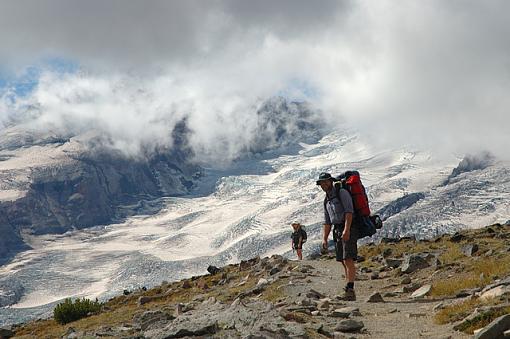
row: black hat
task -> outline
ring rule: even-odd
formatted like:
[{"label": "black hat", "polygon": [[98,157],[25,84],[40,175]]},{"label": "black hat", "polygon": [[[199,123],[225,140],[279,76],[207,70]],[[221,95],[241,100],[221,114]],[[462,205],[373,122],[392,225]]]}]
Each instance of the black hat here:
[{"label": "black hat", "polygon": [[322,172],[324,173],[320,173],[319,178],[316,182],[317,186],[318,184],[319,186],[322,181],[331,180],[333,179],[330,173]]}]

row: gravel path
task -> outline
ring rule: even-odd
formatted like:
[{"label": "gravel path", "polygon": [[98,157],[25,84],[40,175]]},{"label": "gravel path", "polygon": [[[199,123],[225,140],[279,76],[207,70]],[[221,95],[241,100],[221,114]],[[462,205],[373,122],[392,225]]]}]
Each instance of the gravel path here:
[{"label": "gravel path", "polygon": [[[385,303],[367,303],[366,299],[375,292],[383,292],[385,286],[389,285],[388,279],[369,280],[361,274],[359,278],[368,280],[360,280],[356,282],[357,301],[351,302],[345,302],[346,306],[354,306],[360,309],[361,316],[353,318],[364,322],[365,328],[361,333],[349,334],[347,338],[400,338],[404,339],[419,338],[470,338],[470,336],[453,330],[450,325],[438,325],[433,322],[433,307],[439,303],[438,301],[422,302],[411,301],[407,296],[396,298],[385,298]],[[342,289],[345,284],[343,276],[343,266],[333,260],[303,260],[302,264],[311,266],[315,268],[306,280],[293,281],[293,284],[285,288],[285,292],[289,295],[289,301],[300,299],[312,288],[331,298],[342,293]],[[327,319],[327,321],[334,321],[334,319]]]}]

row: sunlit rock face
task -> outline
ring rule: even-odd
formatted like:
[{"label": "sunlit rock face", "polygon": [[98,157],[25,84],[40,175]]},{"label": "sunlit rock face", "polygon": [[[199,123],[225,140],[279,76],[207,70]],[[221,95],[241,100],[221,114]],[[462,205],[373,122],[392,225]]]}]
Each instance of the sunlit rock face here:
[{"label": "sunlit rock face", "polygon": [[27,248],[22,239],[23,234],[38,235],[52,233],[63,233],[69,230],[110,223],[125,216],[126,212],[124,206],[163,196],[176,196],[187,194],[193,186],[193,181],[200,177],[201,168],[192,161],[193,155],[185,140],[189,132],[184,122],[177,125],[173,133],[174,144],[171,149],[160,149],[133,157],[127,156],[118,151],[104,147],[99,136],[92,132],[85,135],[70,137],[58,137],[51,134],[15,127],[3,131],[0,141],[0,226],[3,235],[0,241],[0,261],[4,261],[17,251]]}]

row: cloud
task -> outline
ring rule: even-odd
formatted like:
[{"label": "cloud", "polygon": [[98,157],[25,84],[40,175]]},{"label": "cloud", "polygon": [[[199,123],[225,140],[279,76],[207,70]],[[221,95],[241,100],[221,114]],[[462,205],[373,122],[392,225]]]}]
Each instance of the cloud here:
[{"label": "cloud", "polygon": [[252,140],[248,132],[254,130],[256,108],[263,100],[282,92],[295,99],[310,101],[332,121],[346,121],[373,135],[378,144],[395,146],[415,144],[442,154],[471,153],[486,150],[500,156],[506,156],[505,146],[510,143],[507,127],[510,123],[508,90],[510,86],[510,24],[507,19],[510,3],[503,1],[412,1],[396,4],[391,1],[324,1],[311,3],[307,1],[154,1],[149,4],[144,1],[20,1],[0,4],[0,61],[14,69],[42,57],[55,56],[70,59],[81,65],[81,72],[62,75],[57,72],[43,72],[40,83],[30,97],[17,100],[15,106],[4,99],[0,111],[18,113],[27,105],[35,105],[42,111],[35,124],[74,131],[95,127],[110,136],[113,144],[136,153],[147,142],[169,144],[169,129],[186,115],[195,133],[196,148],[207,154],[234,156]]}]

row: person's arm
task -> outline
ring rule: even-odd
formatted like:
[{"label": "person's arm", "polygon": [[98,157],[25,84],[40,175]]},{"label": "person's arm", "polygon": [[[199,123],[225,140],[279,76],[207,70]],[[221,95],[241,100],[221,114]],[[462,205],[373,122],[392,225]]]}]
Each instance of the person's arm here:
[{"label": "person's arm", "polygon": [[350,238],[350,231],[352,223],[352,213],[345,213],[345,219],[344,230],[342,234],[342,240],[344,241],[348,241]]},{"label": "person's arm", "polygon": [[324,210],[324,219],[325,221],[323,227],[323,239],[322,243],[323,249],[327,249],[328,247],[328,238],[331,231],[331,221],[326,206],[326,199],[325,199],[323,204]]},{"label": "person's arm", "polygon": [[351,225],[352,225],[353,213],[354,211],[352,199],[349,193],[344,189],[340,189],[339,194],[341,202],[344,208],[344,230],[342,234],[342,240],[344,241],[348,241],[350,237]]},{"label": "person's arm", "polygon": [[328,245],[328,238],[331,231],[331,224],[324,224],[323,227],[323,240],[322,245],[324,249],[327,249]]}]

